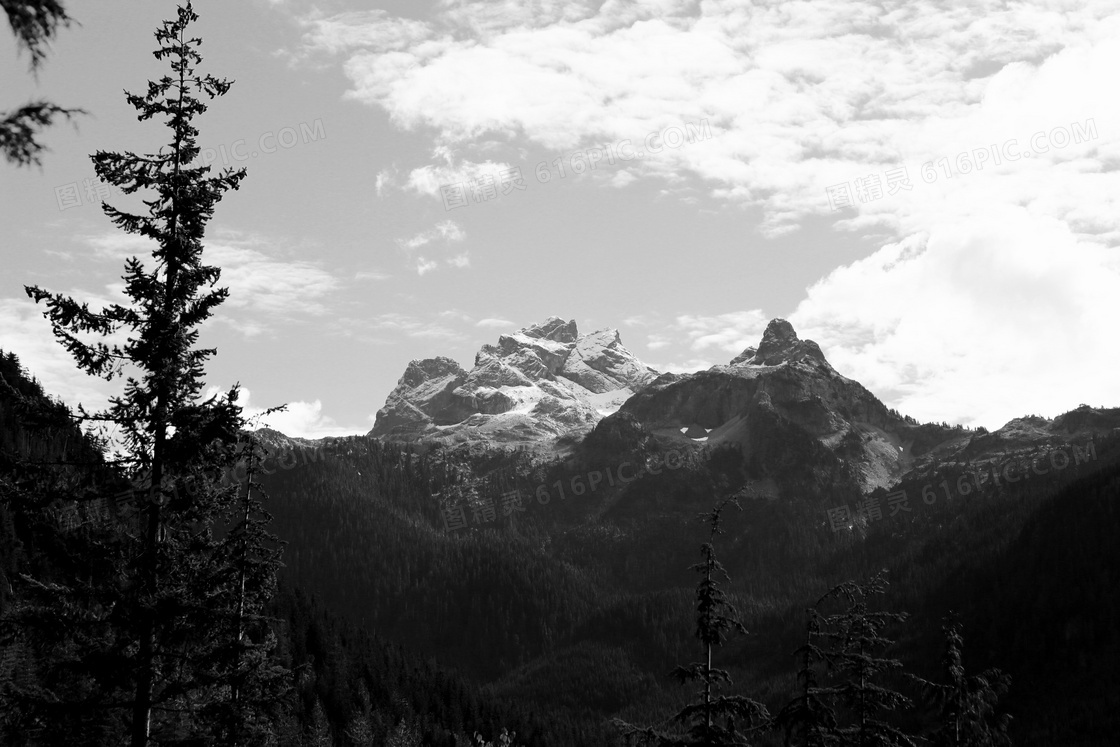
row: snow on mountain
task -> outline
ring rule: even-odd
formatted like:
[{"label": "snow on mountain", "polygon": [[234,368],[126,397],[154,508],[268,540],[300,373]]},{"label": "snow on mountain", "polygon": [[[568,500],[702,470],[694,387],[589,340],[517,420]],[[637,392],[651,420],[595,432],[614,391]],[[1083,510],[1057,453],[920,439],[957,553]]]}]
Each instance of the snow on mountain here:
[{"label": "snow on mountain", "polygon": [[616,411],[632,395],[660,375],[640,361],[623,346],[617,330],[603,329],[580,337],[575,321],[551,317],[545,321],[499,337],[497,344],[483,346],[476,356],[473,368],[468,372],[452,359],[441,357],[411,362],[376,418],[371,435],[412,440],[417,437],[446,439],[452,441],[482,439],[495,443],[538,443],[564,436],[586,434],[601,418]]}]

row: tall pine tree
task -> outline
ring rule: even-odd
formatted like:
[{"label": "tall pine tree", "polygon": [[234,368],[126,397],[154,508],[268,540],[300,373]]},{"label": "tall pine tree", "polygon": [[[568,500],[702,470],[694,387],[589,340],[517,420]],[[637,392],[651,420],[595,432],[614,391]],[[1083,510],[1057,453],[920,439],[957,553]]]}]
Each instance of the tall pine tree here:
[{"label": "tall pine tree", "polygon": [[817,692],[825,698],[834,700],[842,709],[843,723],[829,731],[839,739],[834,743],[848,747],[916,747],[913,739],[885,719],[889,713],[913,705],[909,699],[883,682],[884,676],[903,667],[899,660],[885,656],[885,652],[894,642],[885,635],[889,625],[906,621],[907,614],[872,610],[870,602],[874,597],[884,595],[888,586],[884,569],[863,584],[849,581],[835,587],[818,602],[818,608],[831,599],[847,605],[841,612],[821,618],[822,637],[827,642],[822,653],[837,681]]},{"label": "tall pine tree", "polygon": [[1011,717],[997,710],[998,702],[1010,689],[1010,676],[995,668],[988,669],[979,675],[968,676],[963,664],[963,638],[960,622],[948,618],[941,627],[945,638],[945,650],[942,658],[947,684],[934,683],[913,675],[908,675],[939,710],[939,724],[928,737],[934,747],[1010,747],[1011,741],[1008,732]]},{"label": "tall pine tree", "polygon": [[739,506],[733,499],[727,499],[701,517],[709,526],[710,538],[701,548],[702,560],[690,568],[701,576],[696,591],[696,626],[694,635],[702,643],[705,660],[678,667],[671,673],[682,685],[691,682],[700,683],[695,701],[682,708],[671,720],[688,727],[687,734],[680,736],[667,734],[652,728],[640,728],[615,719],[615,725],[628,740],[644,744],[668,747],[716,747],[750,745],[750,736],[770,726],[770,718],[765,705],[745,696],[719,694],[719,689],[734,684],[728,672],[713,666],[713,653],[734,633],[746,634],[747,630],[740,620],[740,614],[719,585],[720,578],[729,582],[728,574],[716,556],[715,539],[721,532],[722,514],[728,504]]},{"label": "tall pine tree", "polygon": [[96,311],[69,297],[28,286],[28,296],[44,304],[55,335],[87,373],[109,379],[126,376],[123,394],[111,399],[108,411],[81,417],[113,428],[116,464],[137,488],[134,501],[125,501],[126,529],[108,540],[119,562],[94,585],[100,597],[86,606],[112,609],[111,641],[96,644],[104,659],[99,675],[116,689],[110,706],[123,710],[131,747],[145,747],[153,738],[162,743],[189,743],[202,739],[225,744],[255,744],[267,739],[266,709],[278,703],[285,679],[270,653],[275,641],[263,610],[274,588],[279,555],[251,478],[244,492],[221,477],[238,457],[245,424],[234,387],[226,396],[203,399],[204,365],[215,350],[198,348],[199,327],[229,295],[219,286],[220,269],[203,263],[203,233],[225,191],[237,188],[246,171],[227,169],[213,177],[208,166],[191,166],[199,154],[193,119],[207,110],[200,96],[212,99],[228,92],[231,82],[198,73],[200,39],[188,36],[188,27],[198,19],[189,2],[157,31],[156,59],[168,62],[171,74],[149,84],[144,95],[126,94],[142,121],[161,116],[170,131],[170,144],[153,154],[98,152],[92,157],[98,176],[129,194],[144,194],[147,214],[134,214],[105,204],[102,209],[119,229],[152,241],[152,268],[133,257],[126,262],[124,291],[131,302]]},{"label": "tall pine tree", "polygon": [[829,655],[820,645],[822,616],[817,607],[807,609],[806,642],[793,653],[801,660],[801,667],[797,674],[798,694],[775,716],[775,726],[784,732],[784,747],[833,747],[839,743],[839,737],[836,732],[836,712],[828,700],[829,690],[821,686],[819,679],[819,667],[829,662]]}]

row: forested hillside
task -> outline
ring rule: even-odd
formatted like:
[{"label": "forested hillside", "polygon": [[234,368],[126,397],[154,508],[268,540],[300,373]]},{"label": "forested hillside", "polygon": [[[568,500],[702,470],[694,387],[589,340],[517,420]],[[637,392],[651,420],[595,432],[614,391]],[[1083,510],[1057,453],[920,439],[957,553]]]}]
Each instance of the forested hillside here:
[{"label": "forested hillside", "polygon": [[[525,745],[559,745],[577,742],[575,735],[562,735],[513,701],[500,699],[440,666],[427,652],[391,643],[375,632],[376,626],[362,627],[321,604],[316,588],[303,589],[286,582],[270,607],[271,625],[278,636],[277,662],[293,673],[289,693],[281,702],[274,734],[281,745],[321,744],[314,739],[334,739],[339,744],[409,744],[466,745],[476,733],[495,740],[504,728],[516,733]],[[15,354],[0,352],[0,595],[0,702],[5,705],[0,724],[19,707],[19,693],[51,686],[42,676],[54,669],[64,652],[32,648],[22,643],[24,636],[5,614],[20,606],[22,599],[13,597],[13,582],[23,574],[61,581],[72,573],[71,563],[90,560],[76,552],[97,536],[99,527],[84,508],[75,511],[77,525],[64,530],[57,519],[78,494],[94,500],[93,485],[125,485],[105,462],[99,447],[75,428],[68,408],[47,398],[40,385],[23,370]],[[59,706],[58,715],[65,718],[73,709],[93,706]],[[25,740],[27,735],[8,734],[9,739]]]},{"label": "forested hillside", "polygon": [[[285,468],[266,478],[278,532],[292,541],[285,573],[302,586],[316,589],[329,607],[417,651],[437,656],[479,683],[490,683],[509,701],[530,703],[556,723],[603,725],[611,715],[656,722],[681,704],[684,693],[665,676],[673,666],[694,656],[688,566],[695,561],[703,527],[691,522],[736,471],[736,453],[726,452],[686,468],[644,476],[613,495],[553,497],[480,528],[446,529],[439,509],[450,495],[535,494],[535,488],[571,478],[561,465],[545,468],[513,454],[501,470],[495,458],[439,449],[421,454],[366,438],[333,441],[316,451],[293,451]],[[1050,687],[1082,666],[1070,648],[1093,661],[1095,608],[1116,603],[1107,556],[1077,584],[1061,583],[1067,563],[1054,561],[1046,574],[1017,559],[1059,552],[1065,541],[1054,535],[1063,524],[1045,519],[1049,512],[1063,512],[1065,536],[1114,537],[1115,517],[1059,508],[1083,501],[1089,486],[1115,479],[1119,445],[1114,437],[1097,440],[1065,469],[1014,483],[993,483],[929,504],[920,498],[927,481],[899,484],[911,497],[910,512],[884,516],[831,531],[824,504],[814,501],[748,500],[727,516],[721,556],[733,580],[729,588],[752,634],[723,652],[739,687],[758,693],[775,710],[792,689],[795,667],[789,654],[800,644],[803,610],[834,584],[888,567],[892,583],[885,604],[913,615],[899,630],[898,654],[913,671],[931,676],[938,668],[941,619],[952,610],[965,619],[970,666],[999,666],[1013,676],[1007,705],[1015,716],[1014,733],[1030,743],[1065,711],[1091,708],[1097,721],[1107,718],[1106,697],[1094,707]],[[1059,586],[1065,605],[1044,616],[1010,604],[1014,597],[1038,601],[1040,586]],[[1036,662],[1024,645],[1038,636],[1069,641],[1055,648],[1068,654]],[[1078,557],[1097,558],[1090,543]],[[909,717],[920,731],[918,712]]]}]

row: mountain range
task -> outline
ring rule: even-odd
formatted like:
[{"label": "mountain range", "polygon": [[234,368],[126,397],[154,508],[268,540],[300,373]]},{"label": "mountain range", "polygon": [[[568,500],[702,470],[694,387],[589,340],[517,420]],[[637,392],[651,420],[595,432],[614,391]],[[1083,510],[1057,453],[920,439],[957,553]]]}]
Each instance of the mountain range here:
[{"label": "mountain range", "polygon": [[575,321],[555,317],[499,337],[497,344],[482,346],[469,372],[447,356],[412,361],[377,416],[369,436],[426,448],[522,449],[544,459],[644,456],[676,448],[694,455],[733,448],[745,463],[744,493],[778,498],[792,490],[819,495],[841,488],[863,494],[898,483],[908,473],[933,475],[940,465],[991,461],[1042,454],[1069,443],[1082,444],[1120,429],[1120,413],[1084,406],[1053,419],[1031,416],[1011,420],[996,432],[916,421],[886,406],[862,385],[834,370],[817,343],[800,339],[788,320],[772,319],[759,341],[723,365],[688,374],[660,373],[642,362],[623,345],[618,330],[605,329],[580,336]]}]

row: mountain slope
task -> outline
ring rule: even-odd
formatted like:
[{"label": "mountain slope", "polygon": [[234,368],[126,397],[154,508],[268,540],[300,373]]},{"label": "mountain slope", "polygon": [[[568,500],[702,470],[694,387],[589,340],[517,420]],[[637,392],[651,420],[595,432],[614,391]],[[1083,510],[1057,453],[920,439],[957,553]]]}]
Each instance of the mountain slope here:
[{"label": "mountain slope", "polygon": [[686,375],[664,374],[623,404],[619,411],[600,422],[584,444],[592,451],[605,448],[617,454],[642,452],[652,437],[661,449],[734,450],[742,456],[745,482],[756,491],[778,497],[797,490],[820,496],[844,484],[865,493],[895,484],[908,475],[932,475],[939,464],[1003,459],[1012,455],[1040,454],[1067,444],[1085,442],[1120,428],[1120,411],[1083,407],[1052,420],[1036,417],[1015,419],[993,433],[939,424],[921,424],[890,409],[859,383],[840,374],[830,365],[815,342],[800,339],[787,320],[771,320],[758,347],[750,347],[726,365]]}]

